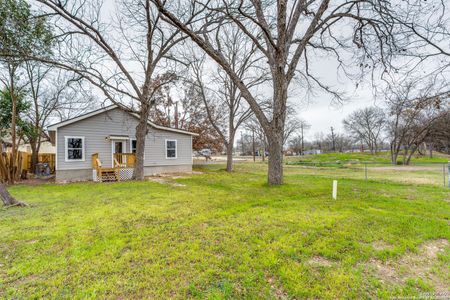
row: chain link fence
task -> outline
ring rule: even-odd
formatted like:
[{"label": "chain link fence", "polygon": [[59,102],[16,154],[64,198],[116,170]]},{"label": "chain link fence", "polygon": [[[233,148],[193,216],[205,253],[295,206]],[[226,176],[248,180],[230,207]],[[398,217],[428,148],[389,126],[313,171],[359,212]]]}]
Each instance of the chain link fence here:
[{"label": "chain link fence", "polygon": [[383,181],[384,180],[398,182],[418,184],[428,184],[438,186],[444,186],[450,188],[450,162],[443,163],[441,162],[424,162],[412,163],[409,165],[392,165],[391,163],[375,162],[360,162],[348,161],[326,162],[313,162],[291,161],[286,164],[287,169],[298,167],[302,168],[302,172],[313,175],[328,177],[332,176],[335,177],[352,179],[375,180]]}]

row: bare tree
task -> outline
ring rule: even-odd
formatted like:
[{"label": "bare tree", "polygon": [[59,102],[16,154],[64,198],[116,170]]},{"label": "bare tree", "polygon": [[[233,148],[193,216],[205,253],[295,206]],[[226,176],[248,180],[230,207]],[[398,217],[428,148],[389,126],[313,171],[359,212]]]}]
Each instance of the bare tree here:
[{"label": "bare tree", "polygon": [[[311,63],[313,57],[319,53],[333,55],[340,64],[340,68],[345,68],[343,51],[350,50],[356,60],[363,70],[363,74],[380,66],[384,69],[389,69],[392,65],[392,60],[399,56],[416,55],[421,46],[431,44],[432,49],[438,51],[433,36],[426,35],[429,28],[422,26],[418,35],[415,24],[408,21],[411,17],[408,13],[418,5],[423,10],[427,4],[417,0],[404,1],[401,5],[392,6],[388,0],[347,0],[333,3],[329,0],[313,1],[236,1],[232,0],[216,1],[175,1],[153,0],[167,22],[183,31],[213,59],[220,65],[238,87],[267,135],[270,156],[268,175],[268,184],[283,184],[282,154],[284,129],[289,91],[296,77],[306,87],[317,87],[331,93],[338,99],[342,99],[342,95],[317,76]],[[266,114],[255,96],[255,92],[249,89],[244,79],[237,74],[226,60],[223,49],[214,39],[224,23],[231,24],[243,32],[246,36],[258,48],[258,53],[264,57],[271,75],[272,103],[270,114]],[[428,5],[427,13],[439,12],[443,10],[444,5]],[[192,14],[199,16],[196,22],[192,22]],[[442,20],[435,20],[440,25]]]},{"label": "bare tree", "polygon": [[435,89],[435,84],[420,85],[420,82],[412,81],[405,84],[401,87],[389,87],[386,92],[389,119],[387,129],[390,142],[391,160],[393,164],[397,164],[398,156],[403,152],[403,164],[409,164],[412,156],[431,134],[435,123],[440,119],[445,117],[450,113],[448,100],[450,96],[448,92],[441,93]]},{"label": "bare tree", "polygon": [[296,133],[293,138],[288,139],[289,148],[297,154],[299,155],[303,155],[304,154],[305,146],[305,131],[309,130],[312,126],[304,120],[300,119],[298,119],[298,129],[293,133]]},{"label": "bare tree", "polygon": [[344,127],[347,132],[357,141],[363,141],[369,147],[371,154],[376,154],[378,150],[379,146],[381,142],[381,137],[386,121],[385,119],[386,117],[383,109],[375,107],[368,107],[362,109],[356,110],[343,120]]},{"label": "bare tree", "polygon": [[334,153],[336,150],[336,143],[337,137],[335,131],[335,130],[332,125],[330,128],[330,133],[327,138],[330,142],[332,146],[331,145],[331,149]]},{"label": "bare tree", "polygon": [[432,130],[432,134],[430,135],[429,144],[430,157],[432,157],[432,153],[433,149],[449,154],[450,154],[450,114],[447,114],[436,120]]},{"label": "bare tree", "polygon": [[177,99],[172,98],[171,93],[172,85],[165,86],[156,98],[157,99],[150,115],[153,121],[159,125],[170,126],[192,132],[199,134],[193,138],[193,149],[198,151],[207,148],[217,152],[223,152],[223,144],[218,131],[224,131],[224,112],[219,104],[205,107],[202,93],[198,90],[198,83],[183,80],[178,83],[184,87],[173,86],[176,90],[178,97]]},{"label": "bare tree", "polygon": [[244,127],[248,133],[252,133],[247,135],[250,137],[251,136],[255,141],[256,147],[258,148],[257,152],[261,155],[263,161],[265,161],[267,149],[267,139],[264,131],[257,118],[253,115],[245,122]]},{"label": "bare tree", "polygon": [[[238,87],[226,72],[221,68],[216,68],[212,74],[205,74],[205,62],[207,63],[204,55],[199,57],[194,55],[190,61],[190,65],[201,95],[202,95],[206,109],[211,122],[216,129],[226,148],[227,156],[227,164],[226,171],[231,172],[233,168],[233,147],[236,133],[238,129],[252,114],[250,107],[246,104]],[[243,33],[237,29],[227,25],[221,32],[217,32],[216,40],[221,46],[223,50],[225,59],[240,78],[244,78],[247,84],[247,88],[252,89],[267,81],[267,75],[258,68],[261,60],[261,56],[254,55],[257,50],[255,45],[249,42]],[[218,106],[226,109],[227,121],[227,127],[225,131],[214,125],[216,122],[210,112],[210,106]],[[213,78],[208,81],[207,77]]]},{"label": "bare tree", "polygon": [[180,29],[168,26],[161,19],[161,15],[149,0],[130,1],[132,0],[114,1],[115,6],[105,7],[101,0],[89,1],[83,1],[35,0],[46,15],[51,17],[55,28],[58,48],[54,56],[50,59],[44,59],[40,57],[27,57],[62,69],[71,71],[82,77],[102,92],[106,99],[116,104],[124,110],[138,114],[139,120],[136,130],[136,164],[134,177],[139,180],[143,179],[144,175],[143,161],[144,157],[145,137],[148,132],[148,121],[150,110],[154,102],[154,94],[163,86],[173,81],[177,77],[168,68],[168,62],[173,48],[186,38],[180,34]]},{"label": "bare tree", "polygon": [[300,119],[294,106],[288,106],[286,114],[286,119],[284,128],[283,139],[283,145],[286,145],[291,137],[295,134],[302,130],[302,129],[305,125],[304,126],[304,121]]},{"label": "bare tree", "polygon": [[294,155],[300,155],[303,153],[304,145],[304,140],[303,140],[301,135],[300,134],[292,137],[288,142],[288,150],[292,151]]},{"label": "bare tree", "polygon": [[[26,140],[30,145],[32,151],[31,160],[31,170],[35,171],[35,166],[38,161],[38,155],[40,150],[41,142],[49,140],[45,130],[51,119],[59,116],[59,119],[66,119],[61,117],[69,108],[72,114],[79,114],[85,111],[92,103],[92,97],[83,91],[82,83],[80,81],[80,77],[42,64],[26,61],[25,64],[25,74],[27,93],[27,100],[30,104],[30,108],[26,114],[25,119],[30,125],[30,130],[27,131]],[[77,93],[70,93],[71,89],[76,89]]]}]

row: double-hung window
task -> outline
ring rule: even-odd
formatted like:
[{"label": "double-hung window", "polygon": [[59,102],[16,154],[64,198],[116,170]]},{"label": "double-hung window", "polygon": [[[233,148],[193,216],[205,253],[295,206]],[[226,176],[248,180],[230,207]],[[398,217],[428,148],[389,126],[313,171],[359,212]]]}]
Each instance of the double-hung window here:
[{"label": "double-hung window", "polygon": [[175,140],[166,140],[166,159],[176,159],[177,157],[177,141]]},{"label": "double-hung window", "polygon": [[85,159],[85,142],[84,137],[74,137],[70,136],[72,137],[65,137],[65,160],[69,162],[72,161],[84,161]]}]

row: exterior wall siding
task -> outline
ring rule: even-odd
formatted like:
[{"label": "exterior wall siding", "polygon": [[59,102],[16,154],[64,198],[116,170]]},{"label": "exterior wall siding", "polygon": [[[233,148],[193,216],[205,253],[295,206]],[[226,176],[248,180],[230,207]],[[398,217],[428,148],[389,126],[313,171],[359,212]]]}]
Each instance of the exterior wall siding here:
[{"label": "exterior wall siding", "polygon": [[[88,181],[93,179],[93,169],[77,169],[75,170],[58,170],[56,173],[56,179],[55,177],[56,182],[69,182],[84,181]],[[148,176],[166,173],[192,172],[192,165],[167,165],[165,166],[158,166],[144,167],[144,175]]]},{"label": "exterior wall siding", "polygon": [[[131,148],[130,139],[135,139],[135,129],[138,122],[136,118],[117,108],[65,126],[57,128],[57,171],[70,170],[92,170],[91,155],[98,152],[103,167],[112,167],[112,142],[107,138],[110,136],[127,136],[124,152],[131,153]],[[191,135],[156,129],[149,126],[149,132],[146,138],[145,152],[144,157],[144,167],[187,165],[192,165],[192,139]],[[66,161],[66,152],[65,137],[84,137],[84,161]],[[177,157],[173,159],[166,159],[166,151],[165,147],[166,139],[172,139],[177,140]]]}]

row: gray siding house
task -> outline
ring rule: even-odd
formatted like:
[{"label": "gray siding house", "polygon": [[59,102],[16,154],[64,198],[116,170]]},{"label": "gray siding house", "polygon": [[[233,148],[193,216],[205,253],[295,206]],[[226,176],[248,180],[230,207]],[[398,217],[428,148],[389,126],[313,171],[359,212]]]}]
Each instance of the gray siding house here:
[{"label": "gray siding house", "polygon": [[[130,155],[134,156],[136,149],[135,129],[139,120],[136,115],[126,112],[115,105],[111,105],[84,115],[52,125],[48,127],[49,134],[56,147],[56,182],[90,180],[95,180],[96,176],[93,157],[97,158],[103,168],[115,168],[117,163],[117,154]],[[182,130],[164,127],[149,122],[149,131],[146,137],[144,157],[144,175],[153,175],[161,173],[180,172],[192,172],[192,137],[197,134]]]}]

